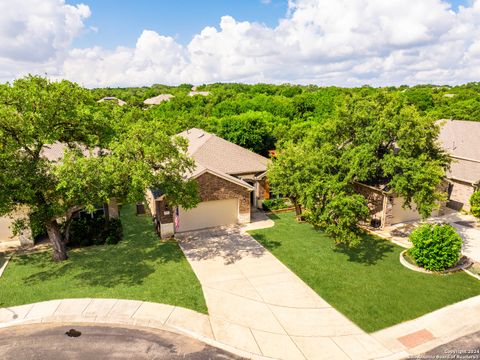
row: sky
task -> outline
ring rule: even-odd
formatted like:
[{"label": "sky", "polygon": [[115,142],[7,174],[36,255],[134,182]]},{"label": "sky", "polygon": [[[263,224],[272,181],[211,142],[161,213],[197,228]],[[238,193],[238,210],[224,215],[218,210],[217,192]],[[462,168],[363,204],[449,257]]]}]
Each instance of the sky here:
[{"label": "sky", "polygon": [[147,86],[157,83],[166,84],[228,82],[254,83],[258,82],[353,86],[369,85],[382,86],[429,83],[440,84],[457,84],[480,80],[480,0],[203,0],[149,0],[2,0],[0,4],[0,82],[10,81],[30,73],[44,75],[54,79],[68,79],[88,87],[119,86]]}]

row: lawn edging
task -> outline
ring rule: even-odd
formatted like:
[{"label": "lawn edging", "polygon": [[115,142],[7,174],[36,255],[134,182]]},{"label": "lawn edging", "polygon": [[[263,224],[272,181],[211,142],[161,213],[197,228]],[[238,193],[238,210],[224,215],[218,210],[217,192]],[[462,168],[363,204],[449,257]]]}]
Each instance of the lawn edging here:
[{"label": "lawn edging", "polygon": [[438,274],[446,274],[456,272],[463,270],[464,270],[473,264],[472,263],[467,257],[467,260],[460,264],[458,264],[454,267],[446,269],[442,271],[431,271],[415,265],[409,262],[406,258],[408,248],[400,253],[400,263],[405,267],[411,270],[423,273],[440,275]]},{"label": "lawn edging", "polygon": [[11,258],[11,256],[7,256],[4,258],[4,262],[0,269],[0,278],[1,278]]},{"label": "lawn edging", "polygon": [[0,329],[24,325],[52,323],[86,324],[102,326],[113,325],[126,327],[151,329],[167,331],[187,336],[246,359],[271,360],[270,358],[248,352],[223,343],[215,339],[212,330],[209,316],[186,308],[166,304],[132,300],[93,298],[81,298],[77,299],[62,299],[46,301],[0,309]]}]

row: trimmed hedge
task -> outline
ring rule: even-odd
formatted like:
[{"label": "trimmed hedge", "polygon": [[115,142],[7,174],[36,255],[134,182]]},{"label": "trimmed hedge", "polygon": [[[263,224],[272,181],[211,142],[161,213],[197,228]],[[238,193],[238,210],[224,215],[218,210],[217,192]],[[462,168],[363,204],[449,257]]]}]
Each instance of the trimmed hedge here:
[{"label": "trimmed hedge", "polygon": [[476,190],[472,195],[470,199],[471,212],[475,217],[480,218],[480,190]]},{"label": "trimmed hedge", "polygon": [[462,240],[460,236],[452,226],[448,224],[444,224],[440,225],[436,224],[425,224],[411,232],[410,239],[414,246],[408,252],[413,258],[418,265],[428,270],[435,271],[442,271],[456,265],[460,257],[461,253]]},{"label": "trimmed hedge", "polygon": [[262,205],[263,210],[268,211],[284,209],[292,206],[286,199],[282,198],[271,198],[273,199],[269,199],[263,200]]}]

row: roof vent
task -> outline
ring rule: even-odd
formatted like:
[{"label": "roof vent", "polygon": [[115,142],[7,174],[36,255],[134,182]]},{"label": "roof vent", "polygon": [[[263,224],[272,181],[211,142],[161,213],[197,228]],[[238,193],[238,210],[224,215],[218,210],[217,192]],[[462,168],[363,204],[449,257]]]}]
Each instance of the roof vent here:
[{"label": "roof vent", "polygon": [[199,138],[201,138],[206,134],[202,133],[197,137]]}]

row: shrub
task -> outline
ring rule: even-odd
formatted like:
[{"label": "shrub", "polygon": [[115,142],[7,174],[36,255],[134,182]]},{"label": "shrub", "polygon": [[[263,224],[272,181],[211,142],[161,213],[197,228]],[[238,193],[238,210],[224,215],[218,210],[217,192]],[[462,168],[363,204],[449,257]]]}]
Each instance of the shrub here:
[{"label": "shrub", "polygon": [[95,245],[112,244],[117,244],[122,238],[123,233],[120,219],[111,219],[107,222],[103,216],[91,218],[90,217],[74,219],[70,228],[70,236],[68,246],[71,247],[83,247]]},{"label": "shrub", "polygon": [[122,239],[123,235],[123,230],[122,225],[120,220],[118,219],[112,218],[114,219],[110,219],[108,223],[106,224],[103,236],[105,240],[105,243],[109,245],[116,244]]},{"label": "shrub", "polygon": [[452,226],[447,224],[437,225],[429,224],[425,224],[411,232],[410,239],[414,246],[408,251],[418,265],[428,270],[435,271],[441,271],[456,265],[460,257],[461,252],[462,240],[460,236]]},{"label": "shrub", "polygon": [[476,190],[472,195],[470,199],[471,212],[475,217],[480,218],[480,190]]},{"label": "shrub", "polygon": [[291,205],[286,199],[282,198],[271,198],[273,199],[269,199],[263,200],[262,204],[262,208],[266,211],[278,210],[287,208],[291,206]]}]

